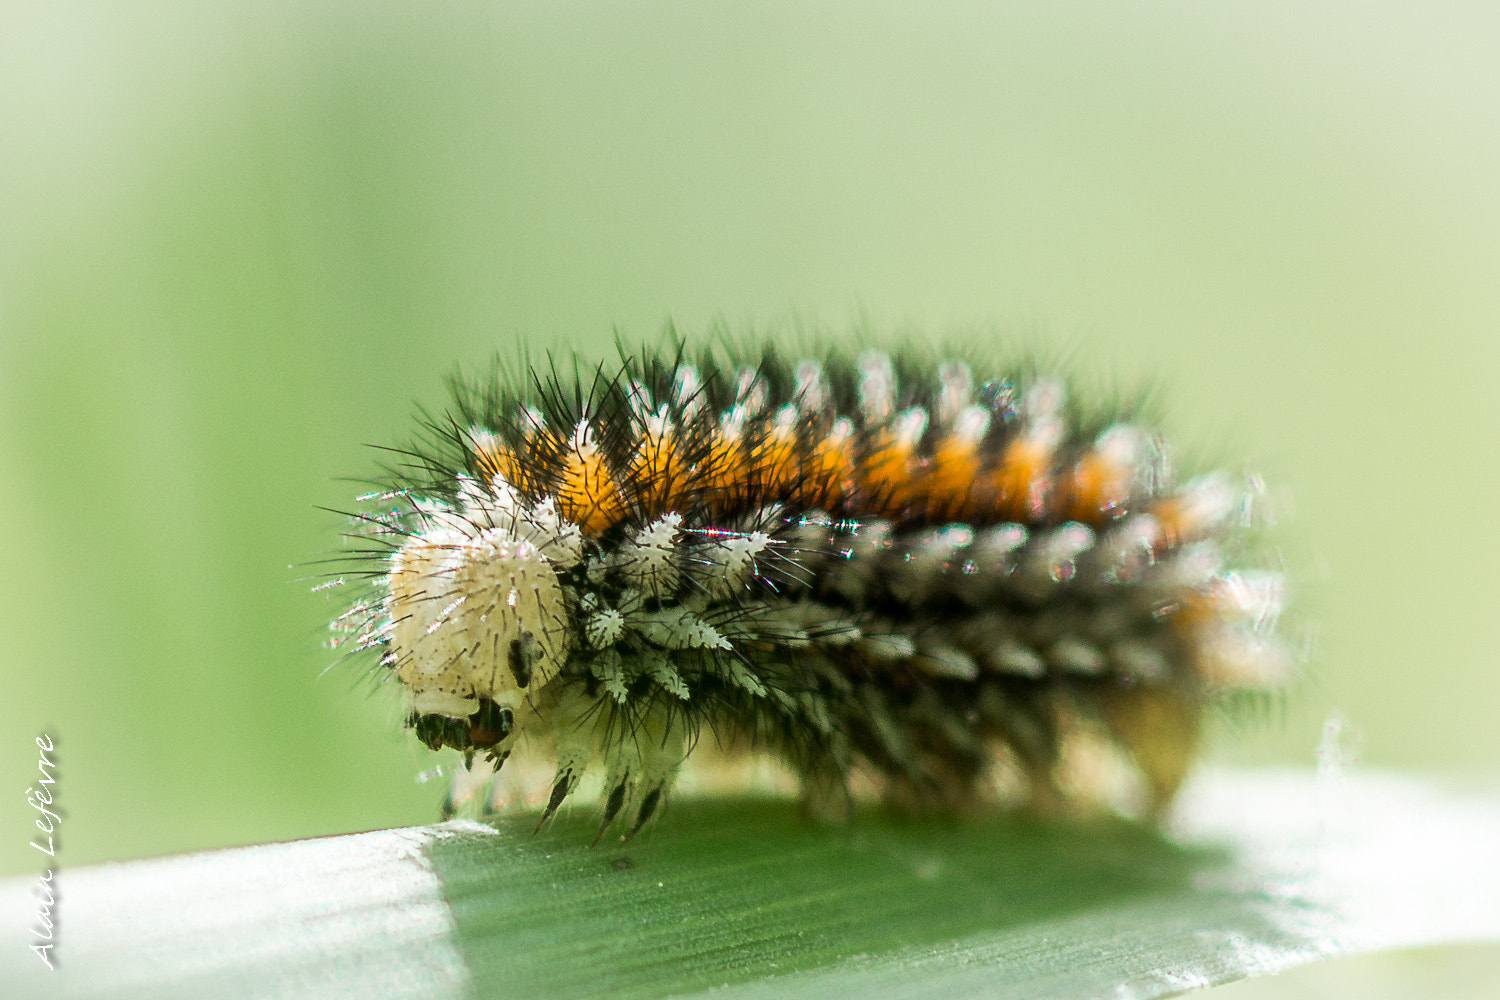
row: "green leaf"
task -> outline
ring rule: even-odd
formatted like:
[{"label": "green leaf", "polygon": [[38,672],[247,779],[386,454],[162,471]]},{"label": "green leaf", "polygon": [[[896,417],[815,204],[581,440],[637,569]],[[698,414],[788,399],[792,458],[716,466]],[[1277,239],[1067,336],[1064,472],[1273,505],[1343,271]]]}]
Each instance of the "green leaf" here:
[{"label": "green leaf", "polygon": [[[844,827],[809,826],[783,799],[674,799],[660,821],[633,840],[589,849],[596,817],[585,807],[536,835],[533,815],[337,837],[58,872],[57,973],[48,972],[23,946],[0,952],[0,977],[19,997],[567,997],[866,998],[1101,998],[1165,996],[1336,955],[1445,942],[1500,941],[1500,791],[1460,792],[1393,778],[1316,779],[1309,775],[1215,775],[1190,787],[1177,815],[1174,837],[1119,821],[1067,825],[988,817],[948,822],[862,813]],[[30,939],[23,923],[35,913],[34,879],[0,885],[0,910],[15,921],[4,930],[12,944]]]}]

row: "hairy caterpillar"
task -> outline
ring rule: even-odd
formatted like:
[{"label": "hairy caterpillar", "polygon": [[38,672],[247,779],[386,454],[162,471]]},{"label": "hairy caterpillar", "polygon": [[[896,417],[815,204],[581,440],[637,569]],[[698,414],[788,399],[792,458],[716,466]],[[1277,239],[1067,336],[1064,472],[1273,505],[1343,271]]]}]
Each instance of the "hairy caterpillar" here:
[{"label": "hairy caterpillar", "polygon": [[1274,632],[1282,582],[1276,573],[1239,565],[1248,487],[1219,472],[1175,485],[1158,435],[1119,416],[1079,418],[1056,377],[902,354],[832,351],[794,361],[767,344],[717,345],[693,354],[677,341],[608,366],[496,372],[480,383],[454,379],[455,410],[425,423],[426,432],[357,515],[355,565],[371,586],[333,625],[346,646],[376,654],[381,672],[400,683],[417,738],[502,764],[519,744],[534,743],[557,760],[543,821],[555,813],[596,760],[605,770],[601,834],[617,822],[631,835],[657,811],[687,754],[702,741],[780,756],[799,778],[809,804],[841,801],[855,778],[896,802],[919,808],[961,809],[985,800],[997,767],[1018,773],[1033,804],[1063,801],[1077,790],[1058,778],[1073,730],[1101,732],[1134,763],[1152,810],[1168,802],[1185,774],[1205,704],[1222,691],[1276,685],[1289,660]]}]

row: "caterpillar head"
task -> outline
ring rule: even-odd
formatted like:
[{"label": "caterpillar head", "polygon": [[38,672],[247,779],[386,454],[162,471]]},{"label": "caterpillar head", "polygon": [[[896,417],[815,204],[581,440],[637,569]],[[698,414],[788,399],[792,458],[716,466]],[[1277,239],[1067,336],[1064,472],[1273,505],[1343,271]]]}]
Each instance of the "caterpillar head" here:
[{"label": "caterpillar head", "polygon": [[507,753],[535,704],[534,694],[555,677],[565,663],[571,622],[553,564],[536,546],[505,527],[480,528],[469,521],[435,519],[427,531],[412,535],[393,556],[388,591],[392,664],[404,687],[412,726],[427,745],[487,750],[499,757]]}]

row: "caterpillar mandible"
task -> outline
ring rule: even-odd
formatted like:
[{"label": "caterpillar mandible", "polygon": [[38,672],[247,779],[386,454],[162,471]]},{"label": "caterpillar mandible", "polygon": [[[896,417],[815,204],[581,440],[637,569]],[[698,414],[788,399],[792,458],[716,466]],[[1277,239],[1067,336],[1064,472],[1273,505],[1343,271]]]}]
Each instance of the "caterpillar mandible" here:
[{"label": "caterpillar mandible", "polygon": [[1064,802],[1078,790],[1058,778],[1072,731],[1102,732],[1135,766],[1151,813],[1168,803],[1186,773],[1206,705],[1226,691],[1275,687],[1287,676],[1291,658],[1275,627],[1284,589],[1280,573],[1241,562],[1249,482],[1217,471],[1176,483],[1163,440],[1128,414],[1080,417],[1059,377],[977,361],[836,348],[789,358],[767,342],[717,343],[695,351],[675,338],[658,350],[620,351],[619,363],[504,367],[477,382],[455,377],[452,413],[433,419],[356,515],[354,565],[370,586],[332,625],[345,647],[371,656],[404,693],[407,725],[426,746],[484,755],[497,767],[525,744],[557,761],[541,821],[554,815],[596,763],[605,773],[600,835],[616,824],[629,837],[658,812],[686,756],[701,743],[776,756],[796,774],[809,805],[846,801],[854,779],[909,809],[965,810],[989,800],[998,768],[1019,779],[1032,806]]}]

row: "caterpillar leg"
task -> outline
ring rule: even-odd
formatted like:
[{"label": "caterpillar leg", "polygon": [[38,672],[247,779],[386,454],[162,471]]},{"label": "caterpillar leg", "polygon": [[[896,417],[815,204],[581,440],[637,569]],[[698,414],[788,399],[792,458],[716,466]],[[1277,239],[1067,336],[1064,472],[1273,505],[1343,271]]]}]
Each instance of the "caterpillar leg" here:
[{"label": "caterpillar leg", "polygon": [[680,712],[658,702],[617,737],[605,752],[607,765],[604,810],[594,844],[598,843],[608,828],[619,819],[631,817],[625,839],[633,837],[657,812],[687,753],[689,733]]},{"label": "caterpillar leg", "polygon": [[666,794],[675,780],[688,750],[689,735],[681,721],[681,715],[673,717],[669,711],[658,736],[653,734],[650,744],[644,748],[639,775],[639,786],[643,791],[628,838],[634,836],[658,811]]},{"label": "caterpillar leg", "polygon": [[546,808],[537,825],[538,830],[552,817],[577,787],[583,774],[595,755],[600,716],[597,700],[588,696],[581,685],[573,685],[561,692],[548,710],[556,735],[556,754],[557,766]]},{"label": "caterpillar leg", "polygon": [[1146,783],[1150,816],[1158,818],[1170,803],[1186,775],[1199,737],[1201,711],[1196,701],[1179,692],[1168,689],[1134,689],[1114,692],[1105,704],[1106,717],[1113,733],[1127,750]]},{"label": "caterpillar leg", "polygon": [[999,686],[991,684],[981,688],[979,711],[989,737],[998,741],[1008,748],[1025,783],[1024,811],[1034,816],[1051,817],[1063,812],[1065,797],[1055,779],[1059,760],[1060,734],[1056,707],[1043,699],[1015,698],[1007,695]]}]

